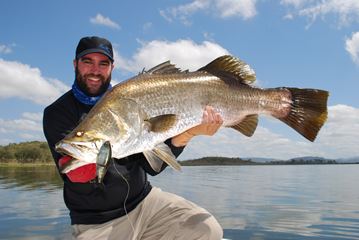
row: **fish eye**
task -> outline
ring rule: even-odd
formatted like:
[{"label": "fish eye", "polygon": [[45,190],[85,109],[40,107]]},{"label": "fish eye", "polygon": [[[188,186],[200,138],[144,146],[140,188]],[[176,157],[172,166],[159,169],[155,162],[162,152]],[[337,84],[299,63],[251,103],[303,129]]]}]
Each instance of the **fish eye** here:
[{"label": "fish eye", "polygon": [[83,131],[80,131],[76,132],[76,134],[77,137],[81,137],[85,134],[84,133]]}]

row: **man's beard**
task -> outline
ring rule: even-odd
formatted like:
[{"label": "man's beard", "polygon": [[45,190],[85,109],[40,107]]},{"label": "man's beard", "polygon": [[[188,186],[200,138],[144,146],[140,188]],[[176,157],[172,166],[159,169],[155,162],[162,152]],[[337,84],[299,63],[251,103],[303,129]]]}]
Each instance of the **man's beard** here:
[{"label": "man's beard", "polygon": [[[101,75],[89,74],[81,75],[79,72],[77,67],[76,66],[75,72],[76,82],[80,89],[87,95],[92,97],[101,95],[106,92],[110,84],[111,78],[111,73],[107,79],[106,79]],[[91,77],[93,77],[92,76],[100,78],[100,82],[102,83],[100,87],[95,93],[91,93],[89,88],[86,84],[86,83],[85,79]]]}]

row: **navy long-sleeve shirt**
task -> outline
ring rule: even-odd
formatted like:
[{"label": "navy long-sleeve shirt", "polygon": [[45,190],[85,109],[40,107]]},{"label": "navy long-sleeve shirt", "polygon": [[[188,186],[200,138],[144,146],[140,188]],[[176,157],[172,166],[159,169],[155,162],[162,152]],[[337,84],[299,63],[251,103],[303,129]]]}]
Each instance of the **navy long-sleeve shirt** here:
[{"label": "navy long-sleeve shirt", "polygon": [[[154,175],[159,174],[152,169],[142,153],[113,161],[115,163],[110,165],[103,182],[105,186],[100,186],[95,183],[75,183],[70,181],[65,174],[60,174],[64,181],[63,191],[65,204],[70,211],[71,224],[100,224],[122,216],[134,209],[148,194],[152,188],[147,178],[147,174]],[[83,104],[76,99],[70,90],[50,105],[44,109],[43,125],[44,133],[51,151],[57,167],[58,167],[58,162],[62,155],[56,152],[54,148],[56,143],[62,139],[77,126],[85,114],[91,110],[92,106]],[[164,142],[169,146],[176,157],[183,151],[183,147],[176,147],[172,145],[170,139]],[[124,202],[130,186],[128,198],[125,204],[126,208],[124,210]],[[164,162],[162,170],[167,166]],[[123,177],[127,179],[127,184]]]}]

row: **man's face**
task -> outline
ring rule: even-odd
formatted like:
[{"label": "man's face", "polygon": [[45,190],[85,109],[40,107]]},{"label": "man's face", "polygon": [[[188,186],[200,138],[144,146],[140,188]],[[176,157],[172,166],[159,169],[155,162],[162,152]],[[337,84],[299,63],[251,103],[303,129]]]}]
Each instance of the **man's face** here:
[{"label": "man's face", "polygon": [[112,63],[108,57],[100,53],[91,53],[84,56],[77,60],[74,60],[74,64],[77,83],[81,89],[87,94],[91,96],[97,96],[105,92],[110,84],[111,78],[111,74],[113,67]]}]

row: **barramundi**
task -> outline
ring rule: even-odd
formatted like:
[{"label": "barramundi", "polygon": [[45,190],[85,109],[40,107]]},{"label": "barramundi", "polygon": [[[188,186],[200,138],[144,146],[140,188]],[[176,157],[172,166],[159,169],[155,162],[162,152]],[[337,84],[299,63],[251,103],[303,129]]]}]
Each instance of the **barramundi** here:
[{"label": "barramundi", "polygon": [[217,58],[205,66],[196,71],[182,71],[168,61],[141,73],[116,85],[105,94],[80,123],[77,127],[62,140],[56,144],[56,150],[61,153],[72,156],[73,160],[63,166],[61,170],[64,173],[89,163],[95,163],[100,149],[105,142],[109,142],[113,158],[119,159],[137,153],[143,153],[153,169],[159,171],[164,162],[178,170],[180,166],[164,141],[181,133],[201,123],[203,112],[206,106],[212,106],[216,112],[220,113],[223,119],[223,127],[232,128],[249,137],[253,135],[257,126],[259,114],[266,114],[284,122],[310,141],[314,141],[319,131],[327,119],[327,101],[329,93],[325,90],[284,87],[263,89],[253,85],[256,78],[255,72],[247,63],[233,56],[226,55]]}]

